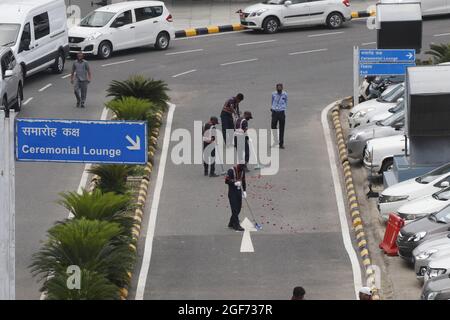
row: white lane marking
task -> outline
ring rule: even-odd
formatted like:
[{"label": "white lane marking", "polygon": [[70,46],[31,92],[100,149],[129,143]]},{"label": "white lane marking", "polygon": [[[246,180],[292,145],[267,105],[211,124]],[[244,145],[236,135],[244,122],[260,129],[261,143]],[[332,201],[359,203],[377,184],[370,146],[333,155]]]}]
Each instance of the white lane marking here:
[{"label": "white lane marking", "polygon": [[229,62],[220,64],[221,66],[225,66],[237,64],[251,62],[259,60],[257,59],[259,58],[255,58],[253,59],[244,60]]},{"label": "white lane marking", "polygon": [[71,74],[67,74],[63,76],[60,78],[65,79],[71,76]]},{"label": "white lane marking", "polygon": [[28,98],[25,102],[23,102],[24,107],[26,105],[33,100],[33,97]]},{"label": "white lane marking", "polygon": [[176,105],[169,103],[169,109],[167,118],[162,151],[154,193],[153,195],[147,231],[144,248],[144,253],[140,270],[136,292],[135,300],[143,300],[152,253],[153,241],[155,233],[156,224],[156,220],[158,212],[160,198],[164,180],[165,169],[166,165],[170,141],[171,131],[174,113],[176,108]]},{"label": "white lane marking", "polygon": [[189,50],[176,52],[168,53],[164,54],[167,56],[183,54],[187,53],[191,53],[204,51],[204,49],[195,49],[193,50]]},{"label": "white lane marking", "polygon": [[[92,168],[92,164],[86,164],[83,172],[81,178],[77,191],[78,194],[81,194],[83,189],[86,188],[89,175],[88,171]],[[108,109],[104,108],[102,112],[100,120],[106,120],[107,118],[108,113]],[[45,300],[46,296],[46,292],[45,291],[41,293],[40,300]],[[71,219],[74,217],[73,213],[69,211],[68,218]]]},{"label": "white lane marking", "polygon": [[319,34],[308,35],[308,37],[316,37],[325,36],[332,35],[341,34],[345,32],[343,31],[340,31],[338,32],[323,33]]},{"label": "white lane marking", "polygon": [[197,71],[197,69],[194,69],[181,73],[171,76],[174,78],[176,78],[180,76],[195,72]]},{"label": "white lane marking", "polygon": [[241,243],[240,252],[243,253],[253,253],[254,249],[253,244],[251,238],[251,232],[256,232],[257,230],[247,217],[246,217],[241,224],[241,227],[245,229],[242,239]]},{"label": "white lane marking", "polygon": [[51,82],[50,84],[48,84],[37,91],[42,92],[44,91],[52,86]]},{"label": "white lane marking", "polygon": [[345,248],[350,260],[352,267],[354,286],[356,300],[357,299],[359,290],[362,286],[362,279],[360,263],[352,243],[344,202],[343,193],[339,177],[335,154],[331,138],[331,133],[328,121],[328,114],[331,108],[335,107],[335,103],[332,103],[323,110],[321,115],[321,119],[324,135],[326,142],[328,155],[330,164],[334,187],[337,205],[342,236]]},{"label": "white lane marking", "polygon": [[269,43],[277,41],[278,40],[273,39],[272,40],[268,40],[252,42],[242,43],[236,44],[236,46],[245,46],[249,45],[258,44]]},{"label": "white lane marking", "polygon": [[361,46],[364,46],[376,44],[378,42],[369,42],[365,43],[362,43]]},{"label": "white lane marking", "polygon": [[435,37],[446,36],[450,36],[450,33],[441,33],[443,34],[438,34],[432,35]]},{"label": "white lane marking", "polygon": [[319,52],[327,51],[328,49],[326,48],[322,48],[324,49],[320,49],[305,51],[297,52],[289,53],[289,55],[296,55],[305,54]]},{"label": "white lane marking", "polygon": [[123,64],[131,62],[133,62],[136,60],[134,59],[131,59],[127,60],[121,61],[105,64],[101,66],[103,67],[112,66],[114,65]]}]

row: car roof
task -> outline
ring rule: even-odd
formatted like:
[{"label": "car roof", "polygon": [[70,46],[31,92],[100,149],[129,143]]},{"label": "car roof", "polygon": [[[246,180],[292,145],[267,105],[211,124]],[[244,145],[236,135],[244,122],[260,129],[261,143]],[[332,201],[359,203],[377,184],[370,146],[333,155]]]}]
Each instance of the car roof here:
[{"label": "car roof", "polygon": [[61,2],[64,4],[64,0],[0,0],[0,19],[1,23],[17,23],[21,22],[28,13],[30,11],[36,8],[50,4]]},{"label": "car roof", "polygon": [[156,6],[164,6],[164,2],[158,1],[124,1],[126,2],[121,2],[105,6],[102,7],[95,10],[95,11],[99,11],[115,13],[119,12],[123,10],[137,8],[135,7]]}]

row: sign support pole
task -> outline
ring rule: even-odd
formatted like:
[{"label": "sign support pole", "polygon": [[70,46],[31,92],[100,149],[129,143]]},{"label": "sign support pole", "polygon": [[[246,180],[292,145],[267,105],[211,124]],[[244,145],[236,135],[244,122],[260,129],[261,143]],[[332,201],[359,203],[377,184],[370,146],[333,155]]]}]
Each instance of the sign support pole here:
[{"label": "sign support pole", "polygon": [[14,145],[14,126],[15,112],[6,112],[2,110],[0,113],[0,300],[15,300],[15,168]]},{"label": "sign support pole", "polygon": [[359,48],[358,46],[354,46],[353,53],[353,59],[354,63],[353,68],[353,105],[355,106],[360,103],[359,102],[359,91],[358,93],[359,87]]}]

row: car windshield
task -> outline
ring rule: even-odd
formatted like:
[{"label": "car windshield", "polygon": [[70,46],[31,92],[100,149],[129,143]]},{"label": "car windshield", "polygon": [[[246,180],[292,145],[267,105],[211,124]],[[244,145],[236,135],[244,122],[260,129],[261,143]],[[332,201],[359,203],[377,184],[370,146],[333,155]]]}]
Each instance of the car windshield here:
[{"label": "car windshield", "polygon": [[379,123],[383,126],[392,126],[397,123],[405,119],[405,113],[403,109],[402,111],[395,113],[384,120],[383,120]]},{"label": "car windshield", "polygon": [[427,184],[431,182],[440,176],[449,172],[450,172],[450,163],[447,164],[431,171],[430,172],[416,178],[416,182],[424,184]]},{"label": "car windshield", "polygon": [[448,224],[450,223],[450,206],[448,206],[442,210],[436,214],[435,213],[436,222]]},{"label": "car windshield", "polygon": [[18,24],[8,24],[0,23],[0,46],[12,46],[16,43],[18,34],[20,29],[20,25]]},{"label": "car windshield", "polygon": [[384,91],[382,95],[378,99],[379,102],[386,102],[391,103],[395,102],[401,97],[404,95],[404,85],[403,83],[395,85],[391,90],[387,91],[389,90]]},{"label": "car windshield", "polygon": [[80,26],[87,27],[103,27],[112,19],[115,14],[115,13],[106,12],[100,11],[94,11],[89,14],[80,22]]},{"label": "car windshield", "polygon": [[450,200],[450,188],[447,188],[445,189],[434,194],[433,193],[433,198],[438,199],[436,200],[446,201]]}]

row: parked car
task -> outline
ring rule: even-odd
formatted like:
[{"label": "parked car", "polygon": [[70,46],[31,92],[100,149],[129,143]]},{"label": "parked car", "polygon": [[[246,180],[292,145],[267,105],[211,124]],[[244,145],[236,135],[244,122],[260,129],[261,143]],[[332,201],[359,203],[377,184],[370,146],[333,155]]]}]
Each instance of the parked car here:
[{"label": "parked car", "polygon": [[19,112],[21,108],[23,99],[23,77],[20,66],[17,62],[13,52],[10,47],[0,47],[0,94],[1,102],[0,106],[8,110],[13,109],[17,112]]},{"label": "parked car", "polygon": [[450,300],[450,275],[443,275],[434,278],[426,282],[422,290],[421,297],[422,300]]},{"label": "parked car", "polygon": [[80,21],[79,25],[69,29],[70,54],[73,55],[81,51],[87,54],[98,55],[101,59],[106,59],[110,57],[114,51],[149,45],[154,45],[155,49],[164,50],[168,48],[171,40],[175,38],[175,32],[172,24],[173,20],[172,16],[162,1],[129,1],[127,2],[121,2],[99,8],[89,14]]},{"label": "parked car", "polygon": [[368,115],[367,124],[373,123],[378,121],[382,121],[388,118],[394,114],[401,112],[405,110],[405,106],[406,104],[403,97],[398,99],[397,104],[393,107],[392,107],[387,110],[380,112],[375,112]]},{"label": "parked car", "polygon": [[403,133],[405,114],[404,109],[403,111],[393,114],[385,120],[360,126],[351,130],[348,139],[347,146],[348,154],[351,158],[358,159],[363,159],[364,157],[366,142],[372,139],[396,135]]},{"label": "parked car", "polygon": [[450,232],[443,232],[430,237],[430,239],[426,241],[417,247],[413,251],[413,255],[414,265],[416,276],[418,280],[423,280],[428,267],[429,262],[435,259],[450,255]]},{"label": "parked car", "polygon": [[424,276],[424,282],[426,282],[435,277],[446,274],[448,275],[450,270],[450,255],[446,255],[439,258],[434,259],[429,262],[427,270]]},{"label": "parked car", "polygon": [[408,202],[397,209],[396,214],[403,219],[408,222],[425,216],[439,211],[443,208],[450,204],[450,187],[431,194]]},{"label": "parked car", "polygon": [[384,3],[409,3],[407,2],[416,3],[420,3],[421,5],[422,16],[431,16],[436,15],[449,14],[450,12],[450,2],[447,0],[382,0],[379,2]]},{"label": "parked car", "polygon": [[69,50],[68,39],[66,9],[64,0],[0,0],[0,45],[11,47],[23,74],[24,78],[40,71],[46,70],[50,68],[56,73],[62,73],[64,69],[65,59]]},{"label": "parked car", "polygon": [[440,233],[449,231],[450,225],[450,205],[440,211],[414,221],[404,226],[400,231],[397,240],[398,252],[399,256],[409,262],[414,263],[413,254],[413,250],[422,243],[430,239],[430,236]]},{"label": "parked car", "polygon": [[386,217],[391,213],[394,212],[403,205],[408,202],[424,196],[429,195],[446,188],[449,187],[450,179],[450,163],[448,163],[431,171],[421,176],[404,181],[387,188],[381,194],[378,201],[378,206],[381,216]]},{"label": "parked car", "polygon": [[364,157],[363,162],[364,166],[368,169],[371,174],[382,174],[383,172],[392,170],[393,162],[393,157],[396,155],[405,154],[405,135],[395,135],[381,138],[377,138],[369,140],[366,144]]},{"label": "parked car", "polygon": [[350,111],[348,119],[349,125],[350,128],[354,128],[367,123],[369,117],[377,113],[380,113],[388,111],[391,108],[395,107],[399,99],[403,97],[405,92],[405,83],[399,83],[391,86],[383,92],[383,93],[379,98],[366,101],[356,106]]},{"label": "parked car", "polygon": [[319,0],[315,1],[295,0],[268,0],[261,3],[253,5],[238,11],[240,14],[241,24],[251,29],[262,30],[268,33],[276,33],[280,28],[301,26],[326,24],[330,28],[335,29],[343,26],[344,22],[352,20],[352,18],[349,0]]}]

